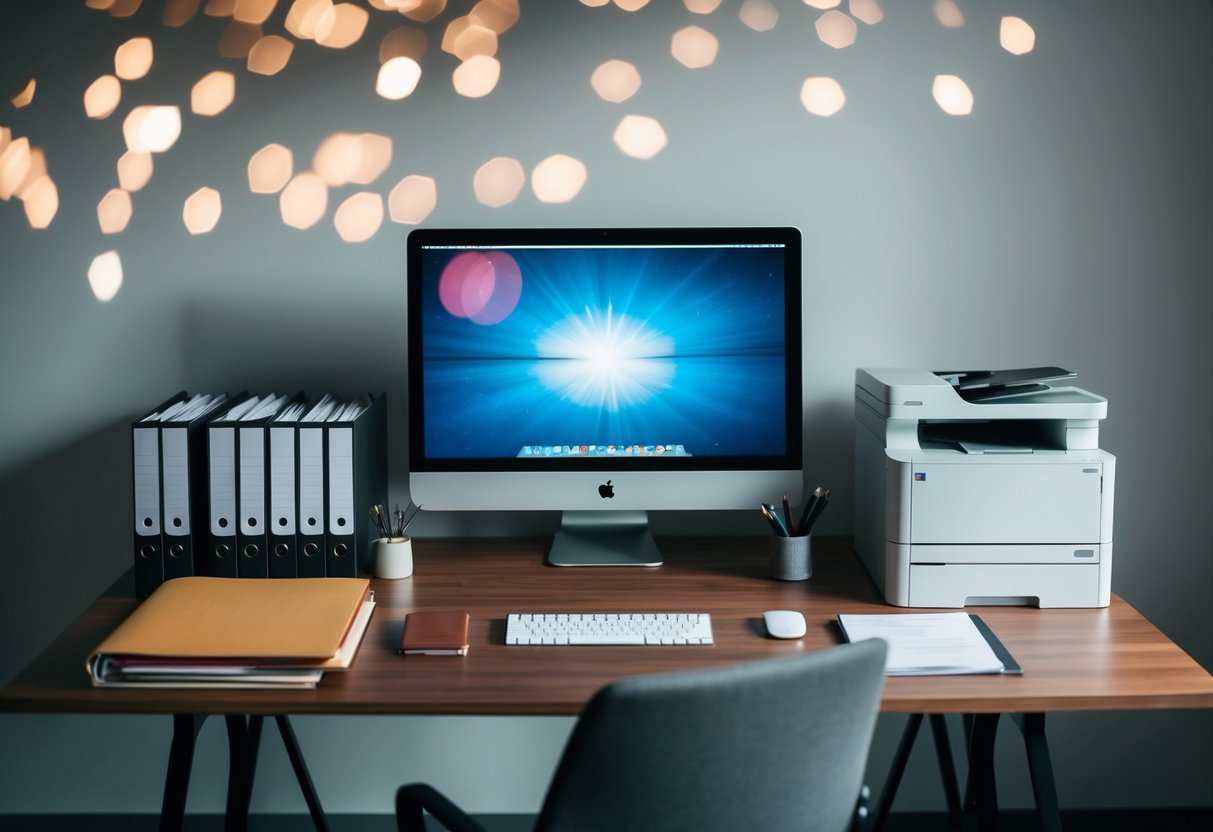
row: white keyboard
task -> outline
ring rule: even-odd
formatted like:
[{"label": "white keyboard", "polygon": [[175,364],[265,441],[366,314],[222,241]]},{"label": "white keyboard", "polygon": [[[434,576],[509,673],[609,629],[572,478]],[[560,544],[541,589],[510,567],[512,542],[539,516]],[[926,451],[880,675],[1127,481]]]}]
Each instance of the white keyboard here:
[{"label": "white keyboard", "polygon": [[713,644],[710,613],[512,613],[507,616],[506,645],[662,645]]}]

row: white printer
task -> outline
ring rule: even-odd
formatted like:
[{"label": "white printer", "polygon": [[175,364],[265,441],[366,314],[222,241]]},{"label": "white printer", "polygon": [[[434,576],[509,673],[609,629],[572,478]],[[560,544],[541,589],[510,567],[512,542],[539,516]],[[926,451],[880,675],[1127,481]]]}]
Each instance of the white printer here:
[{"label": "white printer", "polygon": [[1075,375],[1059,368],[1033,368],[1028,370],[944,372],[908,369],[857,369],[855,392],[856,436],[856,550],[887,602],[898,606],[959,608],[970,604],[1035,605],[1042,607],[1101,607],[1109,605],[1115,456],[1098,449],[1098,422],[1106,417],[1107,399],[1061,382]]}]

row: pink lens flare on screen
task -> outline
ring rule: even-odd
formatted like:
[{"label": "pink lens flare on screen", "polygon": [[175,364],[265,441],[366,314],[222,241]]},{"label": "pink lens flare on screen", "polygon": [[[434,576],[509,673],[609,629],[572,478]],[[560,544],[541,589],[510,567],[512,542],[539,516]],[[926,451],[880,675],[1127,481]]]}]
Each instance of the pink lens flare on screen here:
[{"label": "pink lens flare on screen", "polygon": [[498,251],[481,252],[469,251],[458,255],[451,260],[444,269],[439,282],[439,297],[444,308],[454,316],[468,319],[480,325],[493,325],[502,321],[515,310],[521,293],[521,271],[515,260],[508,254]]}]

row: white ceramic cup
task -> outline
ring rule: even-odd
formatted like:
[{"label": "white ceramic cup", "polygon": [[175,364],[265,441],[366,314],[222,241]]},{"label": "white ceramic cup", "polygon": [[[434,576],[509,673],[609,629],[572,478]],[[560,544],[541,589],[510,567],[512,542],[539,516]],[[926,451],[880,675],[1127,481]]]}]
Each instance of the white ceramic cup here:
[{"label": "white ceramic cup", "polygon": [[411,576],[413,572],[413,560],[411,542],[411,538],[405,536],[396,538],[382,538],[375,541],[374,546],[374,573],[376,577],[386,579],[399,579]]}]

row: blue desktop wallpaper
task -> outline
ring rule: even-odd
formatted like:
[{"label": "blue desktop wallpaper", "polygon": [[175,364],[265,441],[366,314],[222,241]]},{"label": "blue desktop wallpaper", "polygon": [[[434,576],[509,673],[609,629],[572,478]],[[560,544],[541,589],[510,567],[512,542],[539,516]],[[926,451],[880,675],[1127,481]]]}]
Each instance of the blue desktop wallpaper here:
[{"label": "blue desktop wallpaper", "polygon": [[421,324],[425,451],[430,459],[495,459],[520,457],[603,455],[603,445],[619,456],[666,454],[699,457],[777,456],[786,452],[784,254],[781,248],[600,248],[428,249],[424,251]]}]

